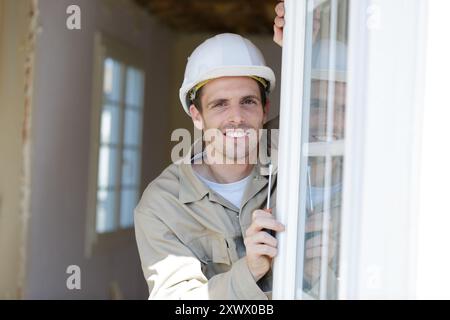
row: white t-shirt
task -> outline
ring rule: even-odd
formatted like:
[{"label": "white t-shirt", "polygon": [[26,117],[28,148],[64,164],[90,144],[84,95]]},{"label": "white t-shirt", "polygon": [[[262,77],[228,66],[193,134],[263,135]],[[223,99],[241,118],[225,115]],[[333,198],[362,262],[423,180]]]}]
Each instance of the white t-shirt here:
[{"label": "white t-shirt", "polygon": [[[240,208],[242,200],[247,183],[250,179],[251,175],[250,175],[243,179],[239,181],[232,183],[224,184],[218,183],[208,180],[199,174],[194,170],[193,170],[197,177],[206,185],[212,190],[218,193],[224,198],[229,201],[238,208]],[[191,162],[206,156],[205,152],[195,155],[191,160]]]},{"label": "white t-shirt", "polygon": [[219,194],[224,198],[231,202],[235,206],[240,209],[241,205],[242,199],[247,184],[251,177],[250,175],[243,179],[239,181],[232,183],[223,184],[214,182],[206,179],[197,173],[196,174],[203,183],[204,183],[211,189]]}]

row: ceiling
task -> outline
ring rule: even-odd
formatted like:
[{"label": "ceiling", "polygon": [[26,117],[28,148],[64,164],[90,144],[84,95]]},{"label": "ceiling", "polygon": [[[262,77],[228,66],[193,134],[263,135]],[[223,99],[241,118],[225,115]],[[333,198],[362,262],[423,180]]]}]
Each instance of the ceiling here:
[{"label": "ceiling", "polygon": [[273,34],[273,20],[275,16],[274,8],[278,0],[133,0],[140,6],[162,23],[177,31],[190,32],[209,32],[213,33],[230,32],[242,34]]}]

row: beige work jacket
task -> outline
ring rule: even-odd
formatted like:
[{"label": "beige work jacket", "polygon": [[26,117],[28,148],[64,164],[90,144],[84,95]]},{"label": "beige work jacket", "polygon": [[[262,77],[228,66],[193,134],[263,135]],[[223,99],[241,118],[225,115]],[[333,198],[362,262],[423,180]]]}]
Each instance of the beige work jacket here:
[{"label": "beige work jacket", "polygon": [[[265,207],[268,189],[268,156],[263,152],[258,164],[254,166],[251,179],[245,190],[241,207],[238,208],[202,183],[193,171],[192,165],[184,163],[171,164],[166,170],[147,187],[135,211],[135,231],[143,272],[149,288],[149,299],[267,299],[271,297],[272,274],[270,270],[257,284],[250,272],[245,259],[246,252],[242,237],[251,223],[252,211]],[[275,158],[272,154],[273,173],[272,180],[271,207],[275,208],[276,180],[277,167]]]}]

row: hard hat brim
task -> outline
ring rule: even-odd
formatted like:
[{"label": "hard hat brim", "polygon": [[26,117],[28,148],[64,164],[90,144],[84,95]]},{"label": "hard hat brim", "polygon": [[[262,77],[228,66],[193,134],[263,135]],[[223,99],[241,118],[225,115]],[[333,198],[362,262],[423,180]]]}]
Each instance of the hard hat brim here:
[{"label": "hard hat brim", "polygon": [[271,68],[264,66],[246,66],[238,65],[236,66],[228,66],[212,69],[205,73],[193,83],[188,83],[181,87],[179,93],[180,102],[181,102],[184,110],[190,117],[189,107],[191,107],[187,105],[187,100],[186,98],[188,93],[194,86],[203,81],[213,79],[224,77],[251,76],[257,76],[265,79],[269,82],[268,93],[274,90],[276,81],[274,72]]}]

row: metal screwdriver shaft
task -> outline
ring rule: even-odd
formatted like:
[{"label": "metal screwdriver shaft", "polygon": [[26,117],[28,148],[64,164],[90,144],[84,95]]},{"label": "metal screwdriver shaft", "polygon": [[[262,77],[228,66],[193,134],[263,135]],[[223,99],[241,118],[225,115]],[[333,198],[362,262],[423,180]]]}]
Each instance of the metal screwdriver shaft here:
[{"label": "metal screwdriver shaft", "polygon": [[272,175],[273,165],[271,164],[269,164],[269,176],[268,187],[268,191],[267,200],[266,209],[270,209],[270,199],[271,195],[272,179]]}]

